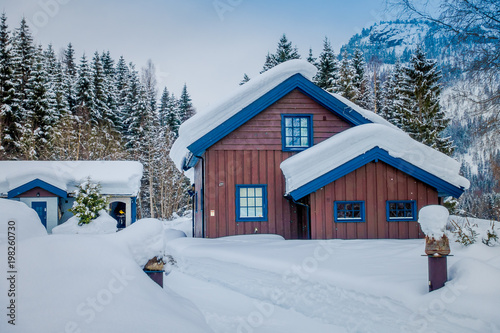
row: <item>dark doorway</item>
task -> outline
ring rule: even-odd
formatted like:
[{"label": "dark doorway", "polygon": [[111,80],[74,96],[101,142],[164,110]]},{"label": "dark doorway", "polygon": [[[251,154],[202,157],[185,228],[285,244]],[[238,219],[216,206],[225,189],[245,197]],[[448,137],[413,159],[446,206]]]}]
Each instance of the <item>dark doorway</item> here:
[{"label": "dark doorway", "polygon": [[33,202],[31,203],[32,209],[34,209],[35,210],[40,218],[41,221],[45,228],[47,227],[47,202]]},{"label": "dark doorway", "polygon": [[118,229],[122,229],[126,227],[126,204],[122,202],[114,202],[110,204],[110,214],[113,218],[117,220],[117,227]]}]

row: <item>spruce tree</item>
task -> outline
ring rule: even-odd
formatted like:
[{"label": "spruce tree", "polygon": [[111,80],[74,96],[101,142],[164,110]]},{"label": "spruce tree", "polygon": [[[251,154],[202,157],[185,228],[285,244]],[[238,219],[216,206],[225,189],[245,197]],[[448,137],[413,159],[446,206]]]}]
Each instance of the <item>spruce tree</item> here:
[{"label": "spruce tree", "polygon": [[300,59],[300,55],[298,53],[297,47],[293,47],[291,40],[290,42],[284,33],[278,43],[278,45],[275,53],[267,55],[265,63],[261,72],[262,73],[279,64],[287,61],[293,59]]},{"label": "spruce tree", "polygon": [[94,109],[94,100],[93,91],[92,74],[85,54],[83,54],[80,60],[77,79],[75,86],[76,100],[76,114],[80,123],[90,121],[91,119],[91,113]]},{"label": "spruce tree", "polygon": [[6,154],[8,155],[12,149],[13,143],[11,133],[17,133],[16,124],[17,119],[12,109],[12,104],[15,94],[13,82],[14,77],[12,61],[11,44],[11,39],[9,30],[6,22],[7,18],[5,13],[3,13],[0,19],[0,139],[0,156]]},{"label": "spruce tree", "polygon": [[93,183],[89,177],[87,180],[80,184],[75,192],[75,200],[71,209],[70,210],[79,220],[78,225],[87,224],[98,217],[101,210],[106,210],[107,206],[107,198],[101,194],[101,187],[99,183]]},{"label": "spruce tree", "polygon": [[402,105],[403,98],[402,89],[404,82],[404,73],[400,62],[397,60],[392,70],[382,87],[381,98],[381,106],[380,115],[393,124],[401,128],[403,120]]},{"label": "spruce tree", "polygon": [[115,79],[116,75],[114,61],[111,57],[109,51],[102,53],[101,57],[101,61],[103,69],[104,79],[103,84],[106,97],[105,103],[107,107],[109,121],[111,122],[115,131],[121,131],[121,124],[118,107],[118,92],[116,88],[116,84]]},{"label": "spruce tree", "polygon": [[127,130],[127,126],[125,125],[126,115],[125,107],[128,96],[129,86],[130,71],[127,65],[123,56],[120,56],[115,69],[115,86],[117,93],[117,109],[116,113],[121,130],[122,135],[125,135]]},{"label": "spruce tree", "polygon": [[307,59],[308,62],[316,66],[317,66],[317,62],[316,64],[317,57],[316,59],[313,55],[312,47],[311,49],[310,47],[309,52]]},{"label": "spruce tree", "polygon": [[371,92],[368,78],[366,72],[366,63],[364,59],[364,55],[359,48],[356,48],[353,55],[352,60],[352,65],[354,70],[354,74],[352,82],[355,92],[352,101],[358,105],[366,109],[371,109],[373,104],[372,96]]},{"label": "spruce tree", "polygon": [[409,67],[405,68],[405,78],[403,86],[403,100],[402,105],[403,119],[402,128],[415,139],[446,154],[452,154],[452,141],[447,137],[442,137],[442,134],[449,122],[444,112],[440,107],[439,102],[439,98],[441,90],[440,86],[441,72],[437,69],[436,62],[427,58],[423,48],[419,46],[415,51],[410,61]]},{"label": "spruce tree", "polygon": [[352,68],[352,63],[349,57],[347,50],[342,53],[342,58],[339,65],[338,80],[335,88],[335,92],[348,99],[352,101],[355,96],[356,92],[353,83],[354,76],[355,74],[353,66]]},{"label": "spruce tree", "polygon": [[333,51],[330,43],[327,37],[325,37],[323,46],[323,50],[319,57],[319,59],[317,63],[318,71],[314,78],[314,82],[320,87],[324,89],[329,92],[334,92],[337,79],[338,71],[338,65]]},{"label": "spruce tree", "polygon": [[63,65],[65,80],[65,87],[66,93],[65,93],[68,104],[69,109],[71,112],[75,112],[75,108],[77,104],[76,97],[76,87],[77,75],[78,73],[76,63],[75,65],[74,51],[73,47],[70,42],[64,52]]},{"label": "spruce tree", "polygon": [[250,78],[245,72],[242,80],[241,80],[239,84],[240,86],[245,84],[246,82],[250,81]]},{"label": "spruce tree", "polygon": [[182,123],[191,117],[195,114],[195,111],[191,101],[192,101],[190,96],[187,90],[187,87],[185,83],[179,100],[179,117]]},{"label": "spruce tree", "polygon": [[166,131],[173,133],[173,137],[177,137],[179,127],[181,122],[179,117],[179,113],[177,109],[177,102],[174,95],[170,95],[166,87],[165,87],[162,94],[161,98],[160,107],[160,125],[168,130]]}]

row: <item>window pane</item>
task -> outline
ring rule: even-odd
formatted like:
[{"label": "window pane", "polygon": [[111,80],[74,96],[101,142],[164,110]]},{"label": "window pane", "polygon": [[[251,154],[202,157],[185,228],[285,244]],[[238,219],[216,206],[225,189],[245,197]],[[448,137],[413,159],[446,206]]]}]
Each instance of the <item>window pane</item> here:
[{"label": "window pane", "polygon": [[399,217],[404,217],[404,211],[399,211],[397,212],[398,216]]},{"label": "window pane", "polygon": [[286,128],[286,136],[292,136],[293,134],[293,129],[291,128]]},{"label": "window pane", "polygon": [[337,213],[337,219],[340,219],[344,218],[344,211],[340,210],[338,210]]},{"label": "window pane", "polygon": [[248,205],[247,202],[247,198],[240,198],[240,206],[245,207]]},{"label": "window pane", "polygon": [[361,218],[361,214],[360,211],[356,211],[353,213],[353,217],[357,218]]},{"label": "window pane", "polygon": [[240,188],[240,197],[246,197],[247,195],[247,189],[245,188]]},{"label": "window pane", "polygon": [[286,145],[288,146],[292,146],[292,137],[290,136],[291,137],[286,137]]},{"label": "window pane", "polygon": [[291,127],[292,125],[292,118],[288,117],[286,118],[285,119],[285,126],[287,127]]},{"label": "window pane", "polygon": [[391,210],[395,210],[396,208],[396,204],[394,203],[389,203],[389,209]]},{"label": "window pane", "polygon": [[301,140],[301,146],[308,146],[308,138],[306,137],[302,137]]},{"label": "window pane", "polygon": [[261,208],[256,208],[256,216],[259,217],[263,217],[263,209]]},{"label": "window pane", "polygon": [[248,198],[248,206],[250,207],[254,207],[255,205],[255,199],[253,197],[249,197],[251,198]]},{"label": "window pane", "polygon": [[301,118],[301,126],[303,127],[307,127],[308,125],[308,119],[306,118]]},{"label": "window pane", "polygon": [[255,189],[253,188],[248,188],[248,197],[253,197],[255,192]]},{"label": "window pane", "polygon": [[405,205],[406,209],[411,210],[412,206],[412,204],[410,203],[406,203],[406,207]]},{"label": "window pane", "polygon": [[389,217],[393,218],[396,217],[397,217],[396,211],[392,210],[389,212]]},{"label": "window pane", "polygon": [[240,217],[247,217],[247,209],[245,208],[240,208]]},{"label": "window pane", "polygon": [[301,143],[300,137],[293,137],[293,146],[300,146],[300,141]]},{"label": "window pane", "polygon": [[255,206],[260,207],[264,206],[263,205],[262,202],[262,198],[258,197],[260,198],[256,198],[255,205]]},{"label": "window pane", "polygon": [[262,197],[262,188],[255,188],[255,196],[258,197]]},{"label": "window pane", "polygon": [[308,129],[306,128],[301,128],[301,136],[306,137],[308,136]]},{"label": "window pane", "polygon": [[360,203],[356,203],[354,204],[353,205],[353,210],[360,210]]},{"label": "window pane", "polygon": [[300,127],[300,118],[293,118],[293,126],[296,127]]},{"label": "window pane", "polygon": [[411,217],[409,218],[413,217],[412,214],[412,212],[410,211],[406,211],[406,217]]},{"label": "window pane", "polygon": [[343,210],[344,208],[344,204],[338,204],[337,207],[338,210]]},{"label": "window pane", "polygon": [[293,128],[293,136],[295,137],[299,137],[301,132],[300,128]]},{"label": "window pane", "polygon": [[404,203],[399,202],[397,206],[398,209],[404,209]]},{"label": "window pane", "polygon": [[255,213],[255,208],[250,208],[249,206],[248,211],[248,217],[253,217],[257,216],[255,215],[256,211]]},{"label": "window pane", "polygon": [[352,210],[352,204],[349,203],[345,205],[346,208],[344,209],[348,210]]}]

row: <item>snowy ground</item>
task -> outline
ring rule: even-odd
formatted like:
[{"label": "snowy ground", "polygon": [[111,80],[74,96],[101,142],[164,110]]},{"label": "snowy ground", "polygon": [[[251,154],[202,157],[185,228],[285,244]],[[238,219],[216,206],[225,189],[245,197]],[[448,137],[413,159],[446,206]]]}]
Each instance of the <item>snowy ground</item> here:
[{"label": "snowy ground", "polygon": [[444,288],[428,294],[427,277],[427,258],[421,256],[424,252],[424,240],[370,240],[286,241],[275,235],[250,235],[215,239],[199,239],[181,238],[168,242],[166,249],[177,260],[177,265],[165,279],[164,284],[197,305],[204,315],[210,327],[216,332],[468,332],[500,332],[500,319],[498,307],[500,296],[500,247],[490,247],[480,244],[464,247],[456,243],[451,244],[453,257],[449,257],[449,281]]},{"label": "snowy ground", "polygon": [[[0,251],[6,254],[8,245],[7,221],[15,219],[17,228],[16,259],[16,326],[7,324],[7,304],[11,298],[6,291],[13,287],[6,278],[0,280],[0,304],[3,309],[0,332],[184,332],[188,333],[203,332],[274,332],[496,332],[500,331],[498,308],[500,296],[500,246],[488,247],[480,243],[467,247],[452,242],[453,257],[449,258],[449,281],[444,288],[428,294],[427,279],[427,258],[423,256],[424,240],[369,240],[287,241],[277,235],[253,235],[211,239],[195,239],[183,236],[191,231],[191,218],[187,216],[163,222],[153,219],[145,219],[118,233],[94,235],[47,235],[35,212],[19,203],[0,199]],[[141,268],[149,258],[163,251],[177,262],[167,269],[171,273],[165,277],[163,290],[145,275]],[[0,266],[6,274],[6,255],[0,255]]]}]

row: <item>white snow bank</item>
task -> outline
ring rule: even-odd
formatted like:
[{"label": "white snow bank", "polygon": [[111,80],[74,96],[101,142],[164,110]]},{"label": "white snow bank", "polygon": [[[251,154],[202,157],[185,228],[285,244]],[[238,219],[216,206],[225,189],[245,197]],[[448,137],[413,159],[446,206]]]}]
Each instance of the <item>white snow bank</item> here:
[{"label": "white snow bank", "polygon": [[[442,289],[428,293],[428,258],[421,256],[425,247],[424,240],[282,240],[263,237],[238,237],[219,239],[203,239],[181,238],[168,243],[166,251],[177,261],[177,267],[164,279],[166,283],[199,306],[211,327],[219,332],[237,332],[242,323],[251,324],[255,313],[263,316],[258,332],[296,332],[295,319],[303,315],[309,320],[333,326],[314,332],[464,332],[497,332],[500,328],[497,303],[500,296],[499,276],[500,266],[500,247],[492,247],[476,244],[465,248],[456,243],[450,243],[454,256],[448,257],[451,278]],[[248,304],[241,303],[244,298]]]},{"label": "white snow bank", "polygon": [[419,212],[418,217],[418,221],[421,227],[424,234],[430,238],[434,238],[438,241],[444,235],[449,216],[449,212],[447,208],[443,206],[439,205],[430,205],[422,208]]},{"label": "white snow bank", "polygon": [[[37,213],[33,209],[29,208],[26,204],[12,200],[0,199],[0,244],[5,244],[8,239],[9,226],[16,228],[9,231],[15,232],[17,242],[18,241],[34,237],[47,236],[47,231],[41,222]],[[15,223],[9,223],[9,221],[13,221]]]},{"label": "white snow bank", "polygon": [[185,233],[183,231],[174,229],[165,229],[164,232],[164,241],[166,242],[170,241],[174,239],[180,238],[187,237]]},{"label": "white snow bank", "polygon": [[286,190],[287,194],[293,191],[351,160],[376,147],[386,150],[391,156],[402,159],[442,179],[455,186],[467,189],[470,184],[467,179],[459,175],[460,163],[440,152],[414,140],[407,134],[391,127],[379,124],[366,124],[354,127],[335,135],[320,143],[283,161],[280,166],[286,179]]},{"label": "white snow bank", "polygon": [[113,218],[105,211],[101,210],[98,217],[87,224],[78,225],[79,221],[79,218],[75,216],[72,217],[62,224],[59,225],[52,229],[52,234],[106,234],[115,233],[117,230],[117,221]]},{"label": "white snow bank", "polygon": [[[163,290],[147,276],[127,252],[108,243],[109,236],[52,235],[47,237],[32,238],[18,243],[16,259],[20,263],[16,279],[17,293],[15,298],[17,318],[14,326],[7,324],[6,310],[8,282],[4,275],[0,281],[0,303],[4,309],[0,327],[0,332],[21,332],[25,333],[52,332],[116,332],[125,333],[148,332],[211,332],[200,311],[190,302],[180,296],[167,287]],[[6,267],[6,255],[0,255],[0,267]],[[6,248],[3,244],[0,248],[0,253],[6,253]]]},{"label": "white snow bank", "polygon": [[192,219],[192,213],[191,211],[187,211],[184,215],[180,217],[175,213],[173,214],[173,218],[170,220],[164,220],[163,222],[165,230],[166,229],[173,229],[182,231],[187,237],[192,237],[192,226],[193,228]]},{"label": "white snow bank", "polygon": [[159,220],[151,218],[147,218],[139,220],[128,227],[115,234],[108,236],[110,240],[121,247],[126,249],[139,266],[142,268],[148,261],[156,256],[162,259],[164,252],[164,232],[163,223]]},{"label": "white snow bank", "polygon": [[318,69],[315,66],[304,60],[290,60],[279,65],[254,78],[245,84],[239,87],[231,94],[213,107],[203,112],[198,113],[181,125],[178,138],[175,142],[170,152],[170,156],[180,170],[181,169],[183,159],[188,153],[187,147],[224,122],[258,99],[287,79],[296,74],[300,74],[311,81]]},{"label": "white snow bank", "polygon": [[75,191],[78,185],[90,177],[93,182],[100,182],[103,194],[117,194],[134,196],[138,194],[143,171],[142,163],[132,161],[0,161],[0,195],[6,195],[9,191],[27,183],[37,178],[56,187],[69,193]]}]

